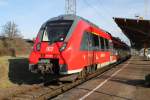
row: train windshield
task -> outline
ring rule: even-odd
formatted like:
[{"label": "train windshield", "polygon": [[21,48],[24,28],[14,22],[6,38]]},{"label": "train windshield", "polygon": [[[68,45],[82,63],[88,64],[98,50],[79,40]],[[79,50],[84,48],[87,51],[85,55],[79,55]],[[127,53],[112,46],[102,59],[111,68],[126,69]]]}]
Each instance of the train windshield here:
[{"label": "train windshield", "polygon": [[69,33],[69,29],[70,29],[73,22],[72,20],[60,20],[56,21],[52,21],[47,23],[43,31],[42,41],[44,41],[52,43],[56,42],[60,42],[64,41],[65,37],[66,38],[68,31]]}]

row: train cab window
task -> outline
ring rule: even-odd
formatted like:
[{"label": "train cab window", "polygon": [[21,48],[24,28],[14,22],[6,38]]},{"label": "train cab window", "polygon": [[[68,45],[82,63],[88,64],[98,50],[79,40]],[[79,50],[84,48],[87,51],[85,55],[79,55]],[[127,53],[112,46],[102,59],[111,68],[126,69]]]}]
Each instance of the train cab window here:
[{"label": "train cab window", "polygon": [[105,40],[105,44],[106,48],[104,49],[108,50],[109,48],[109,42],[106,38]]},{"label": "train cab window", "polygon": [[104,38],[100,37],[101,49],[101,50],[105,50],[105,45]]}]

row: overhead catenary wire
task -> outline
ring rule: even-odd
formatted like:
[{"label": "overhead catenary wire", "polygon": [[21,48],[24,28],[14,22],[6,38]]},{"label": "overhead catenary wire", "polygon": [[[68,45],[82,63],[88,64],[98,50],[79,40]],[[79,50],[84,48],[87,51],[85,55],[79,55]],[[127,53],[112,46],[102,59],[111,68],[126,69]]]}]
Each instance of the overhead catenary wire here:
[{"label": "overhead catenary wire", "polygon": [[[112,21],[114,20],[112,18],[115,16],[111,16],[114,14],[108,9],[107,8],[109,7],[104,7],[104,6],[101,0],[96,0],[96,1],[98,5],[96,5],[103,8],[101,9],[103,9],[108,13],[105,13],[105,16],[109,18],[109,17],[113,20]],[[120,30],[120,32],[122,31],[118,28],[115,29],[119,32]],[[116,25],[117,27],[117,24],[113,24]],[[112,25],[111,24],[111,26],[112,26]]]},{"label": "overhead catenary wire", "polygon": [[[113,25],[109,23],[112,21],[109,21],[111,18],[113,23],[113,21],[112,16],[108,14],[108,15],[105,14],[104,16],[104,14],[100,12],[100,8],[99,10],[94,6],[90,5],[94,3],[89,4],[91,3],[87,3],[89,2],[86,0],[84,0],[84,4],[85,4],[91,8],[91,10],[92,8],[94,13],[95,11],[95,15],[96,14],[103,19],[104,19],[106,20],[100,20],[103,21],[106,26],[108,26],[109,29],[113,29],[115,28],[111,26]],[[105,8],[101,8],[104,10],[105,10]],[[120,31],[119,28],[118,31]],[[101,5],[101,7],[102,7],[102,6]],[[108,18],[106,18],[106,17],[107,17]]]},{"label": "overhead catenary wire", "polygon": [[[112,24],[109,24],[113,22],[113,19],[112,18],[114,17],[110,15],[112,13],[108,14],[110,11],[109,11],[104,8],[103,6],[100,6],[100,7],[103,7],[102,10],[106,10],[106,12],[108,11],[108,13],[107,14],[105,13],[105,15],[100,11],[101,9],[97,9],[97,7],[96,6],[93,6],[91,4],[94,4],[94,3],[90,3],[87,0],[84,0],[83,4],[84,4],[92,9],[93,9],[93,12],[95,12],[95,14],[97,14],[100,17],[105,20],[100,20],[103,21],[106,26],[108,27],[108,29],[110,29],[114,33],[114,31],[117,31],[117,32],[115,32],[115,35],[117,33],[117,34],[120,34],[120,36],[124,35],[123,32],[117,27],[117,25],[114,23],[115,28],[116,27],[116,30],[113,30],[114,28]],[[122,41],[124,39],[124,37],[118,37],[121,38]],[[112,19],[112,21],[109,21],[110,19]],[[124,40],[126,42],[127,40]],[[106,17],[108,17],[106,18]],[[101,2],[101,1],[100,1]],[[99,3],[98,4],[99,4]],[[102,3],[101,3],[102,4]],[[98,6],[98,5],[97,5]],[[115,26],[116,25],[116,26]],[[113,34],[112,34],[113,35]]]},{"label": "overhead catenary wire", "polygon": [[103,19],[105,19],[105,20],[100,20],[102,21],[107,25],[109,25],[107,26],[113,28],[111,26],[106,23],[107,21],[109,24],[108,19],[106,19],[106,15],[105,17],[100,11],[98,11],[96,7],[91,5],[87,0],[84,0],[84,4],[94,10],[92,11],[97,15]]}]

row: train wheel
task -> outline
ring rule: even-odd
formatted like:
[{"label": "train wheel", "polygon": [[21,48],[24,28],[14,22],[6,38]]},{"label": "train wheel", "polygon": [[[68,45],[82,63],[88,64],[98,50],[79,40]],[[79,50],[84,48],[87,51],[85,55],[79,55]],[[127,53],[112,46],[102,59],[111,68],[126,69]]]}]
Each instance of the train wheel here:
[{"label": "train wheel", "polygon": [[95,65],[88,66],[87,69],[87,73],[89,74],[94,73],[97,69],[97,64],[93,64]]},{"label": "train wheel", "polygon": [[97,64],[95,64],[91,66],[91,73],[94,73],[97,69]]},{"label": "train wheel", "polygon": [[94,67],[94,71],[98,70],[97,69],[97,64],[95,64]]},{"label": "train wheel", "polygon": [[86,75],[87,75],[87,71],[85,67],[79,74],[79,79],[85,79]]},{"label": "train wheel", "polygon": [[91,71],[91,67],[93,66],[88,66],[87,69],[87,73],[89,74],[93,73]]}]

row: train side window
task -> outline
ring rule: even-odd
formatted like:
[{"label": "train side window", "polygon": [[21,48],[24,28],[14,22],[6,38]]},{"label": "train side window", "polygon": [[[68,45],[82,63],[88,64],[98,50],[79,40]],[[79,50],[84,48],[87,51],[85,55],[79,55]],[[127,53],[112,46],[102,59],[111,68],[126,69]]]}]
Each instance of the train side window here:
[{"label": "train side window", "polygon": [[101,50],[101,42],[100,37],[98,37],[99,39],[99,50]]},{"label": "train side window", "polygon": [[109,43],[107,39],[105,39],[105,42],[106,50],[110,49],[109,48]]},{"label": "train side window", "polygon": [[105,50],[105,45],[104,38],[100,37],[101,49],[101,50]]},{"label": "train side window", "polygon": [[87,50],[94,50],[94,41],[92,33],[88,32],[88,45],[89,49]]},{"label": "train side window", "polygon": [[98,50],[99,46],[99,39],[97,35],[93,34],[92,33],[93,40],[93,44],[94,50]]},{"label": "train side window", "polygon": [[92,33],[86,32],[84,32],[81,43],[80,49],[83,50],[98,50],[99,48],[99,40],[98,36]]},{"label": "train side window", "polygon": [[80,49],[83,50],[88,50],[89,42],[89,33],[85,32],[84,32],[81,43]]},{"label": "train side window", "polygon": [[113,51],[113,44],[112,40],[109,40],[109,50],[110,50],[112,54],[114,54]]},{"label": "train side window", "polygon": [[109,40],[109,45],[110,49],[113,49],[113,44],[112,40]]}]

